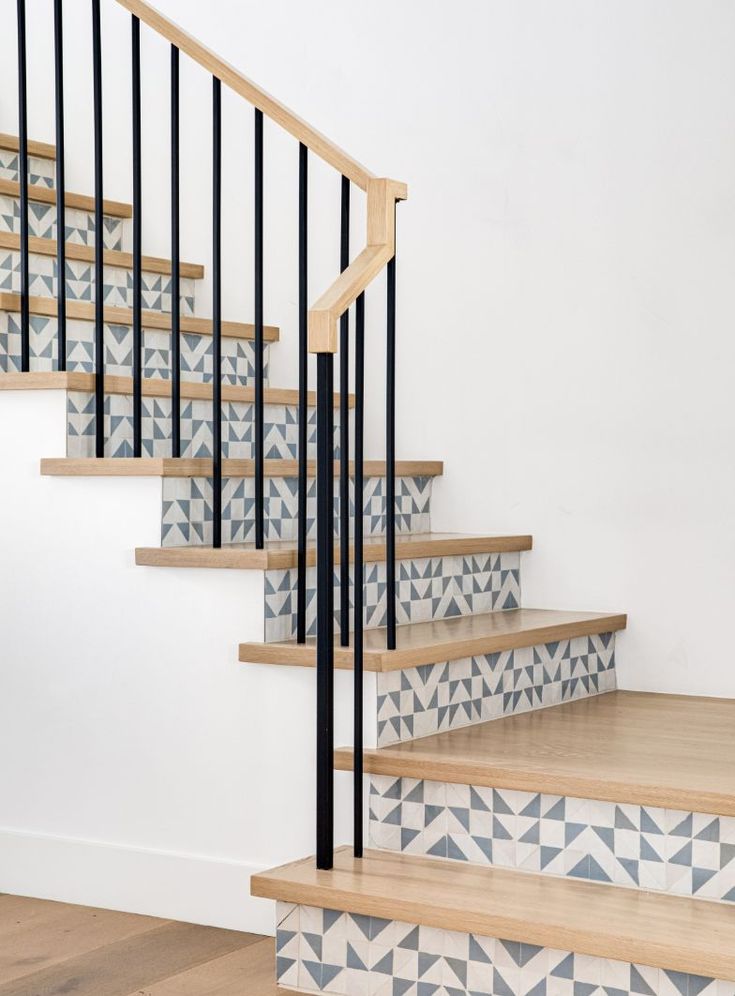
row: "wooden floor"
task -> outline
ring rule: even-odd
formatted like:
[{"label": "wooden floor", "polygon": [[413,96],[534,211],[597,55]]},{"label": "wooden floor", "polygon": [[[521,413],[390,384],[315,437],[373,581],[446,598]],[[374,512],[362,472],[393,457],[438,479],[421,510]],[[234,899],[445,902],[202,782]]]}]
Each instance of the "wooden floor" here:
[{"label": "wooden floor", "polygon": [[0,899],[0,996],[187,996],[274,996],[285,993],[275,986],[274,940],[255,935],[73,905],[2,895]]}]

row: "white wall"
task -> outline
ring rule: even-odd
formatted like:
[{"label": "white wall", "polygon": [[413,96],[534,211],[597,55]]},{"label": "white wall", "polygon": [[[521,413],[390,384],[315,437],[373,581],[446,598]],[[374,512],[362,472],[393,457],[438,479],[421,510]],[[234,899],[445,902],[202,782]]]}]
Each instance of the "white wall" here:
[{"label": "white wall", "polygon": [[[620,678],[625,687],[735,696],[735,676],[723,640],[735,593],[735,407],[732,402],[735,238],[735,7],[725,0],[512,0],[447,4],[374,0],[369,9],[335,0],[244,5],[235,1],[157,0],[161,8],[375,170],[408,181],[411,200],[399,210],[399,448],[402,456],[445,458],[447,476],[435,488],[435,526],[446,530],[533,532],[537,550],[524,559],[525,604],[629,611],[631,628],[619,643]],[[289,721],[310,703],[308,678],[232,668],[232,646],[255,631],[260,604],[254,578],[131,572],[115,590],[123,614],[162,605],[163,625],[152,614],[143,634],[119,629],[109,607],[103,613],[108,640],[69,640],[69,631],[35,632],[24,665],[40,671],[11,701],[17,722],[0,726],[3,756],[29,744],[36,760],[0,793],[7,828],[172,851],[252,866],[288,858],[310,836],[286,827],[284,796],[298,807],[311,798],[293,756],[310,749],[309,728]],[[35,599],[11,603],[26,631],[47,613],[56,621],[57,543],[101,547],[88,562],[103,568],[141,542],[157,542],[157,507],[146,484],[90,483],[75,498],[70,483],[28,479],[37,517],[61,494],[65,509],[94,498],[91,522],[77,514],[68,534],[48,533],[47,575],[23,560],[9,577],[34,588]],[[284,344],[274,350],[273,382],[295,384],[295,148],[269,128],[268,320],[283,324]],[[250,218],[249,115],[227,99],[227,309],[230,317],[251,317],[250,258],[238,220]],[[151,205],[145,249],[166,254],[166,129],[165,51],[146,39],[146,193]],[[207,79],[192,70],[187,75],[186,256],[208,262],[208,148],[199,126],[210,105]],[[67,3],[81,30],[67,33],[76,112],[69,118],[70,186],[89,190],[89,101],[83,97],[86,4]],[[127,60],[118,51],[107,88],[108,194],[129,198],[128,163],[113,155],[128,124]],[[337,183],[315,167],[314,194],[314,295],[336,267]],[[46,724],[58,723],[57,694],[69,728],[98,723],[110,734],[104,754],[93,761],[69,731],[51,758]],[[53,138],[49,91],[41,79],[49,64],[35,57],[30,133]],[[380,352],[370,362],[372,453],[380,454]],[[1,65],[3,130],[13,130],[12,51]],[[48,0],[29,0],[30,35],[49,41]],[[107,50],[127,37],[127,23],[105,3]],[[254,825],[251,796],[265,757],[273,784],[257,793],[266,814]],[[371,343],[380,342],[381,285],[368,299]],[[111,500],[125,508],[124,525],[108,531],[99,508]],[[162,654],[150,676],[150,654],[139,660],[141,634]],[[197,626],[177,606],[193,597],[204,609]],[[269,727],[288,687],[291,715]],[[107,673],[127,682],[122,697],[104,680]],[[49,453],[45,438],[36,438],[34,452]],[[16,505],[14,524],[32,516]],[[95,581],[76,579],[91,597]],[[242,605],[237,621],[222,610]],[[135,737],[123,734],[132,713]]]}]

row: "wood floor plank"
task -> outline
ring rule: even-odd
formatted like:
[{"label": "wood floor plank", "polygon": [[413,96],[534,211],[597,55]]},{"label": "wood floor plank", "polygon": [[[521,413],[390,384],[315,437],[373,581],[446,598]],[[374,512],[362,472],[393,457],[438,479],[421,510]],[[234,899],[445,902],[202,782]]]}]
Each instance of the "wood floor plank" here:
[{"label": "wood floor plank", "polygon": [[0,992],[5,985],[87,953],[115,942],[131,938],[166,924],[164,920],[132,914],[14,896],[3,896],[0,900]]},{"label": "wood floor plank", "polygon": [[126,996],[280,996],[287,996],[294,991],[278,988],[275,979],[275,944],[272,938],[259,938],[252,945],[172,977],[155,985],[131,992]]},{"label": "wood floor plank", "polygon": [[106,945],[0,986],[0,996],[65,996],[72,993],[76,996],[125,996],[254,943],[254,936],[239,932],[179,923],[165,923],[156,927]]}]

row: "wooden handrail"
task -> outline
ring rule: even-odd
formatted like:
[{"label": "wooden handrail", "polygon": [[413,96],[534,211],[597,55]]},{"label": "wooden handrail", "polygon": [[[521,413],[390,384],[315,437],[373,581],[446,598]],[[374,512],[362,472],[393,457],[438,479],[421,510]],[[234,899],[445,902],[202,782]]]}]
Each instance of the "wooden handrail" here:
[{"label": "wooden handrail", "polygon": [[275,98],[270,95],[144,0],[116,0],[119,4],[279,125],[323,160],[360,187],[367,195],[367,245],[309,311],[309,348],[312,353],[327,352],[336,353],[338,349],[337,323],[341,315],[367,287],[393,256],[395,251],[395,202],[407,198],[406,184],[376,176]]}]

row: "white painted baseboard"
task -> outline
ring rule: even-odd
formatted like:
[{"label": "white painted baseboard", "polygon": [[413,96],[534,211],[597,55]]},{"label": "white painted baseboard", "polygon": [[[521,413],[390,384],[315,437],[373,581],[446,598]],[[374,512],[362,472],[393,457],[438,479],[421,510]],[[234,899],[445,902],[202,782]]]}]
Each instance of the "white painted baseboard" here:
[{"label": "white painted baseboard", "polygon": [[240,862],[209,858],[205,856],[136,848],[0,828],[0,892],[99,907],[264,934],[273,934],[275,921],[273,903],[250,896],[250,877],[265,868]]}]

